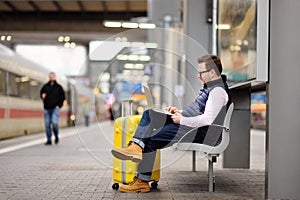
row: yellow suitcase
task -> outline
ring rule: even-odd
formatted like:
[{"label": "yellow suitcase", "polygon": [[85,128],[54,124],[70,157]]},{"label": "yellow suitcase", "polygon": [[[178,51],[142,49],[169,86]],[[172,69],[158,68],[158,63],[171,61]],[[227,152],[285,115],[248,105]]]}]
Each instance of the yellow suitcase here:
[{"label": "yellow suitcase", "polygon": [[[142,116],[140,115],[132,115],[130,116],[122,117],[115,119],[114,130],[114,147],[121,148],[125,148],[133,136]],[[118,190],[119,186],[119,183],[126,184],[132,182],[134,177],[136,174],[137,167],[137,163],[130,161],[120,160],[114,157],[113,158],[113,175],[114,183],[112,186],[113,190]],[[152,173],[151,180],[151,187],[155,189],[157,188],[158,182],[160,178],[160,151],[158,150],[156,154],[156,157]]]}]

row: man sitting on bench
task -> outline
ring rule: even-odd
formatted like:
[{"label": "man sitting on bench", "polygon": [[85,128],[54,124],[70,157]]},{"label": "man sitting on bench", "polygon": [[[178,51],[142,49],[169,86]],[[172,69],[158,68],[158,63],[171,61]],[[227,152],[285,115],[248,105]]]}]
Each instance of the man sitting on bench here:
[{"label": "man sitting on bench", "polygon": [[[220,59],[214,55],[204,55],[198,59],[198,78],[202,81],[203,87],[194,102],[193,102],[182,111],[175,107],[169,106],[164,109],[172,114],[161,114],[152,109],[145,110],[135,133],[127,148],[115,148],[111,151],[114,156],[122,160],[131,160],[134,162],[139,162],[136,176],[131,184],[120,186],[119,190],[123,192],[150,192],[150,187],[148,183],[150,181],[156,153],[156,150],[168,147],[175,143],[186,133],[194,127],[199,127],[195,136],[190,142],[203,143],[205,137],[208,129],[208,125],[211,125],[222,108],[222,107],[230,105],[231,101],[229,97],[228,88],[225,75],[221,75],[222,71],[222,65]],[[166,116],[163,121],[161,115]]]}]

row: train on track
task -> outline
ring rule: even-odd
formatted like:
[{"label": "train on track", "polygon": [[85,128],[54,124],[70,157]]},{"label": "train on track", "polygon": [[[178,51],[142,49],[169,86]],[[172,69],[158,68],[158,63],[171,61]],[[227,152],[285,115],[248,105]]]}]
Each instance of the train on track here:
[{"label": "train on track", "polygon": [[[17,136],[40,132],[44,131],[44,114],[42,101],[40,98],[40,89],[48,80],[48,76],[50,70],[26,59],[5,46],[0,45],[0,140]],[[76,112],[75,108],[76,102],[73,102],[77,99],[75,90],[72,86],[67,77],[57,74],[57,82],[62,85],[66,95],[66,100],[60,112],[60,119],[59,123],[61,127],[71,126],[74,125],[74,113]]]},{"label": "train on track", "polygon": [[[48,82],[48,75],[52,71],[25,58],[5,46],[0,44],[0,140],[44,131],[44,113],[43,104],[40,95],[40,90],[45,83]],[[107,94],[95,94],[93,89],[79,82],[73,77],[68,77],[56,73],[57,82],[63,87],[66,95],[66,100],[63,107],[60,110],[60,114],[59,127],[65,127],[84,124],[83,108],[88,102],[89,110],[93,113],[90,117],[90,122],[108,119],[107,100]]]}]

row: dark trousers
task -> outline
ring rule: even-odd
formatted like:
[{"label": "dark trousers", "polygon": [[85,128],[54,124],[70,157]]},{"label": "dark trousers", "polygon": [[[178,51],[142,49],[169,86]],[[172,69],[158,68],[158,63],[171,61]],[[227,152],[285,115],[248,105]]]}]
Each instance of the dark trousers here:
[{"label": "dark trousers", "polygon": [[[170,116],[160,113],[154,111],[150,109],[145,111],[142,116],[141,120],[138,127],[132,140],[137,143],[143,147],[143,160],[139,163],[137,173],[137,177],[141,179],[146,181],[150,181],[151,176],[156,154],[156,150],[166,148],[179,141],[180,138],[186,133],[192,129],[192,127],[185,126],[173,123],[173,121]],[[189,137],[184,140],[187,142],[192,142],[203,143],[207,131],[207,127],[202,127],[204,128],[199,128]]]}]

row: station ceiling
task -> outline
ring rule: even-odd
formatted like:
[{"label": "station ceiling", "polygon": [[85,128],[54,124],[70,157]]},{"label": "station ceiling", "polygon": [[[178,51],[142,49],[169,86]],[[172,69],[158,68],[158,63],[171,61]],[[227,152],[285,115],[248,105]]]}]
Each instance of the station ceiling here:
[{"label": "station ceiling", "polygon": [[126,18],[130,17],[139,16],[144,16],[147,11],[147,0],[123,0],[119,1],[115,0],[100,0],[96,1],[86,0],[46,0],[20,0],[16,1],[12,0],[0,0],[0,10],[2,17],[10,16],[14,16],[16,17],[24,15],[44,15],[57,14],[62,15],[75,14],[84,15],[93,14],[104,17],[109,18],[113,18],[121,16]]},{"label": "station ceiling", "polygon": [[72,34],[77,36],[79,40],[83,43],[95,38],[96,34],[99,37],[105,37],[125,30],[124,29],[118,28],[111,29],[103,26],[103,20],[117,20],[128,21],[134,18],[142,18],[147,17],[147,0],[0,0],[0,33],[9,34],[15,34],[15,38],[13,35],[14,42],[20,43],[25,42],[32,42],[36,41],[39,43],[53,39],[50,37],[57,37],[57,34]]}]

